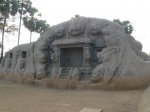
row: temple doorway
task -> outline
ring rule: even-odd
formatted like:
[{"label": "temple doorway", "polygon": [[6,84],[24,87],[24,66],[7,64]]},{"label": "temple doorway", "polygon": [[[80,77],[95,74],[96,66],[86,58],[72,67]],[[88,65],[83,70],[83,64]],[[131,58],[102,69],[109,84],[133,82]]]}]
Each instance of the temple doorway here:
[{"label": "temple doorway", "polygon": [[81,47],[79,48],[61,48],[60,55],[60,63],[61,67],[82,67],[83,65],[83,48]]}]

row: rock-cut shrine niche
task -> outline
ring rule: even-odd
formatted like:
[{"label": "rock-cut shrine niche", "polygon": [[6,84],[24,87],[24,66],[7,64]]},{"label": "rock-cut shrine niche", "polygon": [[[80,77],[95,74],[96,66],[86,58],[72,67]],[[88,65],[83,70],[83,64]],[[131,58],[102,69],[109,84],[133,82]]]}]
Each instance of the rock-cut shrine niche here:
[{"label": "rock-cut shrine niche", "polygon": [[13,58],[13,53],[11,52],[10,51],[9,58]]},{"label": "rock-cut shrine niche", "polygon": [[22,51],[21,54],[21,58],[27,58],[27,52],[26,51]]}]

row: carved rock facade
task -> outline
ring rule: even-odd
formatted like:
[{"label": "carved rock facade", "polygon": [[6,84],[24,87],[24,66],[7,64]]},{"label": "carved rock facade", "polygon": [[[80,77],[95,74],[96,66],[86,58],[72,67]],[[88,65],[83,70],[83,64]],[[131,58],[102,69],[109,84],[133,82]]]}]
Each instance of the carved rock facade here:
[{"label": "carved rock facade", "polygon": [[92,18],[80,17],[80,18],[68,21],[48,28],[46,32],[42,35],[39,38],[36,42],[31,43],[18,46],[14,48],[7,52],[1,63],[0,73],[1,71],[1,77],[10,76],[16,75],[20,77],[24,77],[31,80],[32,82],[36,83],[37,80],[44,82],[51,86],[58,87],[62,87],[61,82],[65,88],[76,88],[80,87],[97,88],[131,88],[142,87],[150,83],[150,69],[149,57],[146,53],[142,52],[142,44],[134,39],[135,38],[130,35],[125,34],[123,27],[113,22],[104,19]]}]

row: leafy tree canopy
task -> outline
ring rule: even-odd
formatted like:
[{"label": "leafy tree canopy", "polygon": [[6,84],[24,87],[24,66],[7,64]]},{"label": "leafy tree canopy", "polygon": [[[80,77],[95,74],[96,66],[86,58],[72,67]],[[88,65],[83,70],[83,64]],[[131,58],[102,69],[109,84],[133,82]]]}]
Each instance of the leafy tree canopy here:
[{"label": "leafy tree canopy", "polygon": [[31,17],[31,18],[27,16],[23,18],[24,24],[24,26],[32,32],[35,32],[41,34],[46,31],[46,30],[50,25],[44,20],[40,20],[34,17]]},{"label": "leafy tree canopy", "polygon": [[121,21],[118,19],[114,19],[113,21],[123,26],[125,30],[125,33],[128,34],[132,34],[133,30],[133,27],[130,21],[126,20],[127,21]]}]

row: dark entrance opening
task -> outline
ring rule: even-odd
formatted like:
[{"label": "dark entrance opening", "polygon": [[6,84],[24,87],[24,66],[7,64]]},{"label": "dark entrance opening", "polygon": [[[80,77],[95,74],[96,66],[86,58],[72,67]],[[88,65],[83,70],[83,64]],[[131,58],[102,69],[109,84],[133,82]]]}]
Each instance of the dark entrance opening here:
[{"label": "dark entrance opening", "polygon": [[10,58],[13,58],[13,53],[10,53]]},{"label": "dark entrance opening", "polygon": [[61,48],[60,57],[60,63],[61,67],[82,67],[83,63],[83,48],[79,47],[81,48]]},{"label": "dark entrance opening", "polygon": [[23,58],[27,58],[27,54],[26,51],[22,51],[21,56]]}]

